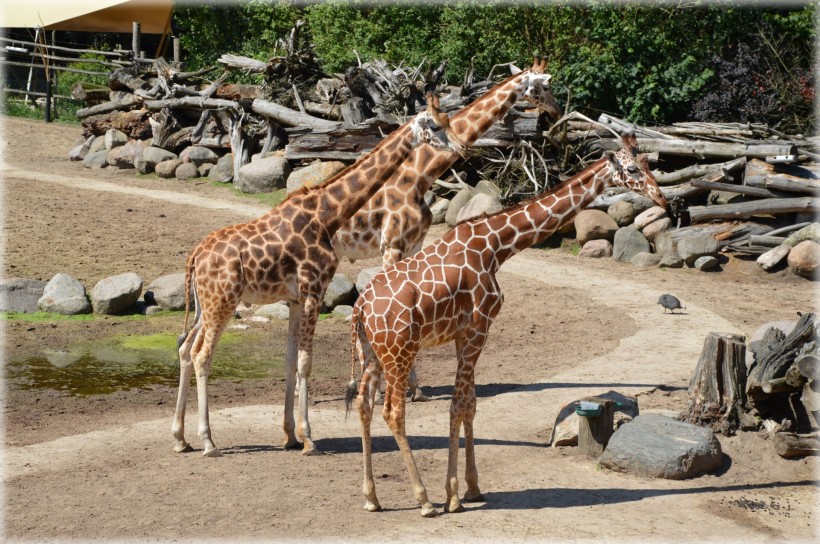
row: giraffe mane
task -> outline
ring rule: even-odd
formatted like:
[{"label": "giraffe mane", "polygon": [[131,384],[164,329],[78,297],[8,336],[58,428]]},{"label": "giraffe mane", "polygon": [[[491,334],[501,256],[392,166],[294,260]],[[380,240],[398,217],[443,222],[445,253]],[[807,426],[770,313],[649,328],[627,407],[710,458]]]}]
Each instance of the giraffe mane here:
[{"label": "giraffe mane", "polygon": [[511,75],[502,81],[494,85],[492,89],[468,105],[471,108],[465,107],[463,108],[449,119],[451,123],[456,120],[469,114],[468,109],[472,109],[473,105],[481,104],[482,102],[491,100],[492,90],[506,84],[513,79],[521,77],[526,74],[531,73],[531,69],[529,68],[515,74]]}]

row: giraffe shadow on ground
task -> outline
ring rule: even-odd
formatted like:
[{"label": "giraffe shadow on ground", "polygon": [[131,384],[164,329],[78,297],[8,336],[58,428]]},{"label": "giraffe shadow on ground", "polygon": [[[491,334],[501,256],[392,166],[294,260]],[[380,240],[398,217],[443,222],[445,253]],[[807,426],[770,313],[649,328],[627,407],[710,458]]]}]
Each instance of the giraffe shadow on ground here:
[{"label": "giraffe shadow on ground", "polygon": [[[349,453],[356,453],[361,454],[362,448],[361,438],[357,433],[355,436],[347,437],[320,439],[315,442],[318,448],[323,452],[336,454]],[[448,435],[434,436],[426,436],[410,435],[408,439],[412,451],[423,450],[447,450],[449,446],[449,439]],[[512,440],[484,439],[476,437],[474,441],[476,446],[509,446],[546,447],[545,443],[539,442]],[[372,453],[400,452],[393,435],[387,436],[372,436]],[[464,447],[463,437],[460,441],[460,448]]]},{"label": "giraffe shadow on ground", "polygon": [[[643,383],[579,383],[557,382],[544,382],[531,384],[509,383],[476,384],[476,397],[481,398],[493,397],[504,393],[521,392],[534,392],[555,389],[584,388],[593,388],[597,387],[609,389],[615,389],[628,387],[633,388],[656,388],[666,391],[682,390],[687,388],[661,384]],[[429,397],[452,397],[453,385],[445,385],[443,386],[424,386],[423,390]]]}]

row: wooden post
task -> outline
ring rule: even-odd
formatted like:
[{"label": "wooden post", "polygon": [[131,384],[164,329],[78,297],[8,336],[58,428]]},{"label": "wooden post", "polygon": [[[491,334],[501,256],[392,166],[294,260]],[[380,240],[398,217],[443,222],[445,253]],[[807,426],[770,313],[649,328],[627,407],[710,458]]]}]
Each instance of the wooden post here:
[{"label": "wooden post", "polygon": [[173,37],[173,59],[174,65],[178,70],[180,66],[181,48],[180,39],[177,37]]},{"label": "wooden post", "polygon": [[581,400],[599,404],[603,407],[600,415],[590,417],[580,416],[578,426],[578,453],[584,455],[595,458],[599,457],[604,451],[613,432],[614,422],[614,414],[615,402],[611,400],[597,397],[590,397]]},{"label": "wooden post", "polygon": [[132,48],[133,56],[135,60],[139,57],[141,46],[141,24],[138,22],[133,22],[132,33]]}]

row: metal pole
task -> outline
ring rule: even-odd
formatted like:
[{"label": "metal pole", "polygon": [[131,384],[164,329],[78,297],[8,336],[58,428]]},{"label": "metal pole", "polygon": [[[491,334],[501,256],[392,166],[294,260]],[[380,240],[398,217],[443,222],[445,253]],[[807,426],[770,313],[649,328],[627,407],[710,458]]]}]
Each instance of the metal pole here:
[{"label": "metal pole", "polygon": [[[31,67],[29,71],[26,88],[26,92],[31,92],[31,88],[33,75],[33,67],[35,62],[35,58],[36,57],[32,56],[31,61]],[[36,30],[34,43],[39,43],[39,37],[43,27],[37,27]],[[29,94],[25,94],[24,103],[29,103],[31,100]]]},{"label": "metal pole", "polygon": [[141,24],[138,22],[133,22],[132,35],[132,50],[134,59],[139,58],[140,49],[141,45],[140,43],[141,37],[141,30],[140,32]]}]

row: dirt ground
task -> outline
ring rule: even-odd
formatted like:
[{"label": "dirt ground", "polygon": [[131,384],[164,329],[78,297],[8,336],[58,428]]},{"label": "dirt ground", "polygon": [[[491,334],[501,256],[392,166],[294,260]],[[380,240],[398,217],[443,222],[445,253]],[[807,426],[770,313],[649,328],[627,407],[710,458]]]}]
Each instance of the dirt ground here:
[{"label": "dirt ground", "polygon": [[[530,249],[510,260],[498,275],[506,300],[477,368],[476,459],[486,502],[467,504],[467,512],[421,519],[396,443],[379,417],[374,420],[374,467],[383,513],[362,511],[361,458],[358,417],[345,418],[342,394],[350,372],[347,323],[335,317],[319,321],[311,389],[313,437],[324,455],[311,458],[280,448],[284,376],[250,380],[213,380],[209,387],[214,438],[226,455],[217,459],[203,458],[196,435],[196,395],[188,406],[188,438],[198,452],[175,455],[170,429],[177,387],[160,385],[102,395],[80,396],[54,390],[29,390],[5,382],[4,523],[6,540],[135,539],[142,541],[198,541],[202,539],[429,541],[465,539],[621,541],[808,541],[817,536],[817,463],[813,459],[785,460],[775,454],[764,433],[742,433],[730,438],[719,436],[725,457],[719,473],[684,481],[649,480],[603,470],[571,448],[545,448],[558,407],[575,398],[612,389],[639,396],[640,408],[685,409],[687,385],[708,331],[753,333],[761,324],[816,309],[814,285],[785,271],[766,275],[752,262],[728,258],[719,273],[634,268],[609,261],[582,260],[561,249]],[[133,171],[86,170],[66,157],[79,135],[79,127],[4,118],[2,141],[4,277],[49,279],[58,272],[70,273],[89,289],[104,276],[135,271],[148,282],[161,275],[182,271],[186,253],[209,231],[259,215],[265,210],[253,200],[203,180],[188,182],[135,176]],[[447,458],[448,408],[455,366],[452,346],[423,351],[416,364],[422,384],[432,401],[408,405],[408,432],[417,462],[433,503],[442,506]],[[5,370],[49,350],[64,350],[78,342],[115,336],[182,332],[181,313],[148,318],[96,317],[92,320],[5,321]],[[287,324],[274,321],[238,331],[254,351],[282,357]],[[688,307],[681,315],[664,315],[655,300],[664,291],[676,294]],[[340,266],[351,277],[377,259]],[[444,233],[439,226],[427,238]]]}]

